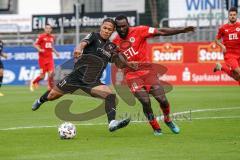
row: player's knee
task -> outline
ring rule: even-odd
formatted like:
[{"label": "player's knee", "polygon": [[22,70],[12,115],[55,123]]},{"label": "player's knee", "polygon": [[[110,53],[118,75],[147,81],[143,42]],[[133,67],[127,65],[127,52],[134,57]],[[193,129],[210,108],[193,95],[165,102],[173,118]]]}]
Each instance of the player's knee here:
[{"label": "player's knee", "polygon": [[234,75],[234,79],[238,81],[240,80],[240,72],[238,70],[234,70],[233,75]]},{"label": "player's knee", "polygon": [[169,103],[167,98],[164,94],[164,96],[160,96],[158,100],[158,102],[159,102],[161,106],[166,107],[170,106],[169,105]]},{"label": "player's knee", "polygon": [[58,98],[58,94],[56,92],[52,91],[50,91],[50,93],[48,95],[48,100],[51,101],[52,101]]},{"label": "player's knee", "polygon": [[143,102],[146,106],[150,106],[150,102],[151,103],[149,98],[145,98],[144,97]]},{"label": "player's knee", "polygon": [[240,73],[238,72],[237,71],[236,78],[239,82],[240,78]]},{"label": "player's knee", "polygon": [[163,101],[162,100],[161,105],[163,107],[168,107],[169,105],[169,103],[167,99]]},{"label": "player's knee", "polygon": [[44,74],[40,74],[39,78],[40,77],[42,79],[46,78],[45,77],[45,75]]},{"label": "player's knee", "polygon": [[0,69],[0,76],[3,76],[3,69]]},{"label": "player's knee", "polygon": [[139,99],[142,105],[145,106],[150,106],[151,104],[150,99],[147,97],[142,97]]},{"label": "player's knee", "polygon": [[235,78],[235,80],[240,81],[240,75],[237,75]]},{"label": "player's knee", "polygon": [[47,98],[49,101],[55,100],[54,99],[55,96],[54,93],[50,92]]},{"label": "player's knee", "polygon": [[49,79],[50,78],[53,78],[54,77],[54,73],[52,72],[48,74]]}]

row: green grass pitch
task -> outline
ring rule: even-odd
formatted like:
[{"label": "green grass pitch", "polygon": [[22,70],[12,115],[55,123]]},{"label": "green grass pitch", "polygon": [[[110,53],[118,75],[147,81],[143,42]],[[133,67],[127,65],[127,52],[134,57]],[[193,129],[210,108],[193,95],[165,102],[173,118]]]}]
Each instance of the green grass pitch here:
[{"label": "green grass pitch", "polygon": [[[136,123],[131,122],[128,127],[113,133],[108,132],[106,122],[107,119],[105,115],[93,120],[85,122],[73,122],[77,127],[77,136],[71,140],[60,140],[57,131],[57,126],[64,121],[57,118],[54,111],[55,106],[60,100],[67,99],[72,99],[74,102],[70,110],[74,113],[78,113],[90,110],[102,101],[86,97],[68,95],[56,101],[44,104],[40,109],[35,112],[31,111],[31,105],[35,99],[43,93],[45,88],[43,87],[34,92],[29,92],[27,87],[2,86],[1,91],[6,95],[0,98],[0,160],[57,160],[61,159],[76,160],[148,160],[220,160],[240,160],[240,87],[225,87],[221,86],[215,87],[174,87],[173,91],[167,94],[174,113],[187,111],[185,113],[174,117],[176,123],[181,127],[181,133],[177,135],[171,133],[169,129],[161,121],[160,123],[163,130],[163,135],[158,137],[154,136],[150,127],[146,122]],[[134,106],[129,106],[120,100],[118,107],[117,114],[118,118],[131,115],[134,121],[144,120],[140,104],[138,103]],[[159,113],[159,108],[156,102],[152,99],[152,106],[154,109],[155,113]]]}]

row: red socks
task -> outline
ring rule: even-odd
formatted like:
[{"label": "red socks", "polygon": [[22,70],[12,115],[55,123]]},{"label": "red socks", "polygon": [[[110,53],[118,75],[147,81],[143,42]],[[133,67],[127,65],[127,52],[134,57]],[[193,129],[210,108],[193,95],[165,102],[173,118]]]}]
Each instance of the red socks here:
[{"label": "red socks", "polygon": [[160,126],[157,121],[155,117],[152,121],[149,121],[149,124],[152,126],[153,130],[159,130],[160,128]]},{"label": "red socks", "polygon": [[[161,107],[164,117],[164,122],[170,122],[171,121],[170,114],[170,108],[169,104],[166,108],[166,106],[163,107],[162,105]],[[160,128],[160,126],[157,121],[155,117],[153,120],[149,121],[149,124],[152,126],[153,130],[159,130]]]},{"label": "red socks", "polygon": [[48,77],[48,89],[51,90],[54,86],[54,78],[52,77]]},{"label": "red socks", "polygon": [[225,64],[223,64],[221,70],[225,72],[226,73],[231,77],[234,76],[232,74],[232,70]]},{"label": "red socks", "polygon": [[[54,78],[52,77],[48,77],[48,90],[51,90],[54,86]],[[42,80],[44,79],[39,76],[37,77],[33,80],[33,84],[37,84]]]},{"label": "red socks", "polygon": [[169,105],[167,106],[160,106],[161,109],[163,113],[164,117],[164,122],[170,122],[171,120],[170,115],[169,117],[170,113],[170,106]]},{"label": "red socks", "polygon": [[41,81],[42,79],[44,79],[39,76],[35,78],[33,82],[33,84],[38,84],[40,80]]},{"label": "red socks", "polygon": [[[237,81],[238,80],[234,77],[233,73],[233,70],[229,69],[231,68],[229,67],[225,64],[224,65],[223,63],[222,68],[221,70],[228,74],[228,75]],[[238,82],[240,86],[240,81],[238,81]]]}]

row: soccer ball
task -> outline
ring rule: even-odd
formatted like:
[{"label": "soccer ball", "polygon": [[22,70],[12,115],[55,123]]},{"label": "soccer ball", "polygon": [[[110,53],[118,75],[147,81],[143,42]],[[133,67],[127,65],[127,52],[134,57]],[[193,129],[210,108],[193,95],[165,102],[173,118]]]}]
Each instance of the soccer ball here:
[{"label": "soccer ball", "polygon": [[71,139],[75,137],[76,135],[76,129],[75,125],[69,122],[65,122],[61,124],[58,129],[58,132],[61,139]]}]

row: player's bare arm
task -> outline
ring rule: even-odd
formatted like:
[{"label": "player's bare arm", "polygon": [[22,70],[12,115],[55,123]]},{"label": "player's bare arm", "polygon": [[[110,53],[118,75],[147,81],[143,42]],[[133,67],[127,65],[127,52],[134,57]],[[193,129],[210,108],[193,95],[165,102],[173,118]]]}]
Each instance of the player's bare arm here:
[{"label": "player's bare arm", "polygon": [[194,32],[195,31],[195,27],[191,26],[188,26],[188,27],[172,28],[159,28],[157,34],[156,32],[156,36],[167,36],[174,35],[182,33]]},{"label": "player's bare arm", "polygon": [[6,53],[1,53],[0,56],[1,57],[5,58],[6,60],[7,58],[8,57]]},{"label": "player's bare arm", "polygon": [[53,47],[53,51],[56,56],[59,57],[60,57],[60,55],[57,50]]},{"label": "player's bare arm", "polygon": [[74,51],[74,55],[73,55],[75,60],[79,58],[79,56],[80,58],[82,54],[84,49],[88,44],[86,41],[81,41],[77,47],[76,47]]},{"label": "player's bare arm", "polygon": [[131,63],[127,61],[127,59],[123,54],[119,53],[115,53],[112,57],[112,61],[116,66],[118,68],[122,69],[127,67],[132,69],[135,70],[137,69],[137,63]]},{"label": "player's bare arm", "polygon": [[111,62],[113,62],[116,66],[118,68],[122,69],[127,67],[132,69],[135,70],[137,69],[137,64],[135,63],[128,62],[127,59],[124,54],[120,52],[119,47],[120,46],[117,46],[113,43],[108,43],[108,45],[105,45],[105,50],[111,52],[112,56]]},{"label": "player's bare arm", "polygon": [[221,47],[224,54],[226,52],[226,48],[224,44],[223,46],[223,42],[222,44],[221,39],[217,39],[216,37],[215,42],[215,43]]},{"label": "player's bare arm", "polygon": [[39,52],[43,52],[45,51],[41,48],[40,47],[39,45],[34,44],[33,47],[34,45],[34,49],[35,47],[38,51]]}]

